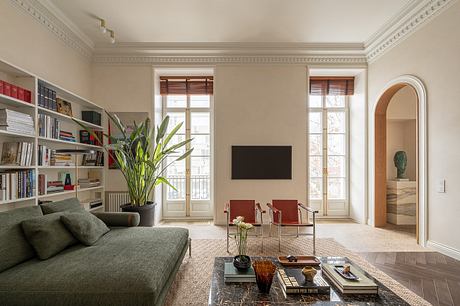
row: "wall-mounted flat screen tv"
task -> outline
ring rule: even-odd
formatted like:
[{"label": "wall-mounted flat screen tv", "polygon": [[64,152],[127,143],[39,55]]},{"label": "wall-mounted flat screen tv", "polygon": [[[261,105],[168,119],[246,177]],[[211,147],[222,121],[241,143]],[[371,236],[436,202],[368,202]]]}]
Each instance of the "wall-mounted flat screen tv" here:
[{"label": "wall-mounted flat screen tv", "polygon": [[232,146],[232,179],[292,179],[292,146]]}]

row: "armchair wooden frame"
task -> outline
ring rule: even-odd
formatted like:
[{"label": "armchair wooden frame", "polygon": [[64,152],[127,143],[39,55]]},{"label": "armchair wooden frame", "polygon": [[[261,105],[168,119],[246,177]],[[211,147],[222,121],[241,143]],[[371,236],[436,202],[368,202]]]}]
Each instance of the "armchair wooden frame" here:
[{"label": "armchair wooden frame", "polygon": [[[301,203],[297,203],[298,218],[297,222],[287,222],[283,223],[282,214],[283,216],[282,208],[277,208],[272,205],[272,203],[266,203],[269,209],[270,221],[270,226],[269,235],[271,238],[272,229],[272,225],[277,226],[278,232],[278,239],[279,251],[281,251],[281,247],[282,227],[296,227],[297,231],[296,238],[300,235],[311,236],[313,237],[313,256],[316,252],[316,215],[318,211],[312,209]],[[303,223],[302,218],[302,210],[305,210],[307,214],[307,222],[309,218],[309,214],[313,215],[312,216],[312,223],[308,223]],[[312,233],[299,233],[299,227],[312,227]],[[293,236],[291,235],[283,235],[286,236]],[[276,215],[279,218],[275,218]]]},{"label": "armchair wooden frame", "polygon": [[[255,220],[244,221],[253,225],[255,229],[255,237],[261,237],[261,248],[263,253],[264,248],[263,239],[263,214],[267,212],[262,209],[260,203],[256,203],[254,202],[254,212]],[[227,241],[227,251],[229,254],[229,238],[235,238],[237,233],[235,232],[231,232],[229,228],[234,227],[233,220],[232,218],[236,218],[238,216],[231,213],[231,201],[225,204],[224,212],[226,215],[226,227],[227,233],[226,237]],[[259,228],[259,233],[257,233],[257,228]],[[245,200],[237,200],[240,201],[247,201]],[[241,215],[245,218],[244,214]],[[249,202],[253,200],[248,200],[247,200]]]}]

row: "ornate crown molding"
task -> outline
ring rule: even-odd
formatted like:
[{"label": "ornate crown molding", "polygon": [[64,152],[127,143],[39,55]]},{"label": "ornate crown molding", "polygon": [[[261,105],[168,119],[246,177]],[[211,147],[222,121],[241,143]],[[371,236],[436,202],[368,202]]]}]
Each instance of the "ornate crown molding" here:
[{"label": "ornate crown molding", "polygon": [[434,19],[434,17],[438,15],[458,0],[426,0],[418,1],[414,0],[399,13],[396,17],[392,19],[386,24],[369,39],[364,44],[365,46],[366,56],[369,63],[374,61],[388,51],[403,41],[423,25]]},{"label": "ornate crown molding", "polygon": [[286,56],[282,55],[276,56],[234,56],[230,55],[222,56],[148,56],[136,55],[132,56],[128,55],[117,56],[95,55],[93,61],[100,64],[140,64],[163,65],[186,65],[195,64],[206,65],[229,64],[284,64],[301,65],[312,64],[325,65],[329,64],[349,66],[366,66],[367,61],[365,56],[330,56],[326,55],[308,56]]},{"label": "ornate crown molding", "polygon": [[67,45],[95,63],[116,64],[128,63],[133,64],[232,64],[241,63],[264,64],[311,64],[363,65],[372,62],[405,39],[423,25],[434,19],[440,13],[458,0],[413,0],[401,10],[399,14],[390,20],[364,43],[242,43],[124,43],[96,45],[54,5],[48,0],[9,0],[15,5],[30,15],[54,34]]},{"label": "ornate crown molding", "polygon": [[[77,31],[76,25],[73,27],[66,25],[70,21],[66,20],[66,24],[57,17],[57,10],[50,11],[47,7],[38,1],[24,0],[10,0],[14,5],[30,15],[37,21],[45,27],[67,45],[88,59],[91,59],[94,45],[88,38],[84,37],[82,39],[82,33]],[[61,17],[62,19],[63,13]]]}]

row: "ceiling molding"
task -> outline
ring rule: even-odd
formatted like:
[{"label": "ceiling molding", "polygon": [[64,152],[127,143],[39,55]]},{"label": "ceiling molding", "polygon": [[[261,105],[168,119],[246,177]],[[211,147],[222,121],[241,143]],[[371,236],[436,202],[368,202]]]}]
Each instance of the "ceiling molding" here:
[{"label": "ceiling molding", "polygon": [[434,17],[438,15],[458,0],[422,0],[420,1],[412,1],[396,16],[388,22],[368,40],[364,43],[367,59],[369,63],[374,61],[388,51],[400,43],[422,26],[434,19]]},{"label": "ceiling molding", "polygon": [[237,63],[280,64],[311,64],[364,65],[372,62],[389,50],[397,45],[422,26],[426,24],[458,0],[412,0],[395,16],[386,22],[386,24],[363,43],[246,43],[242,42],[220,43],[139,43],[95,44],[49,0],[9,0],[17,7],[25,11],[54,34],[67,45],[97,63],[114,64],[122,63],[137,64],[232,64]]},{"label": "ceiling molding", "polygon": [[192,64],[197,65],[237,64],[290,64],[297,65],[316,64],[327,65],[329,64],[345,66],[364,67],[368,64],[365,56],[334,56],[324,55],[302,56],[287,56],[283,55],[273,56],[233,56],[229,55],[221,56],[138,56],[123,55],[119,56],[95,55],[93,61],[100,64],[141,64],[164,65],[188,65]]},{"label": "ceiling molding", "polygon": [[[94,45],[89,38],[85,38],[78,34],[80,32],[76,26],[70,26],[67,24],[70,20],[63,21],[57,16],[58,12],[57,9],[53,12],[39,1],[27,0],[10,0],[14,5],[31,16],[56,36],[68,46],[76,51],[87,59],[91,59]],[[64,16],[61,11],[61,18]]]}]

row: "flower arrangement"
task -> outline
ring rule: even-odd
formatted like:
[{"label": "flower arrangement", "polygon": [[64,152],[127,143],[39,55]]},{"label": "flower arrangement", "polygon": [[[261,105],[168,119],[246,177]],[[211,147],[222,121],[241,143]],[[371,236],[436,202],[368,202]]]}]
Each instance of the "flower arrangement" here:
[{"label": "flower arrangement", "polygon": [[237,216],[237,218],[233,220],[233,224],[237,227],[236,241],[238,248],[238,254],[240,258],[240,260],[246,255],[247,251],[247,243],[248,231],[253,228],[253,224],[245,223],[244,221],[244,217],[240,216]]}]

